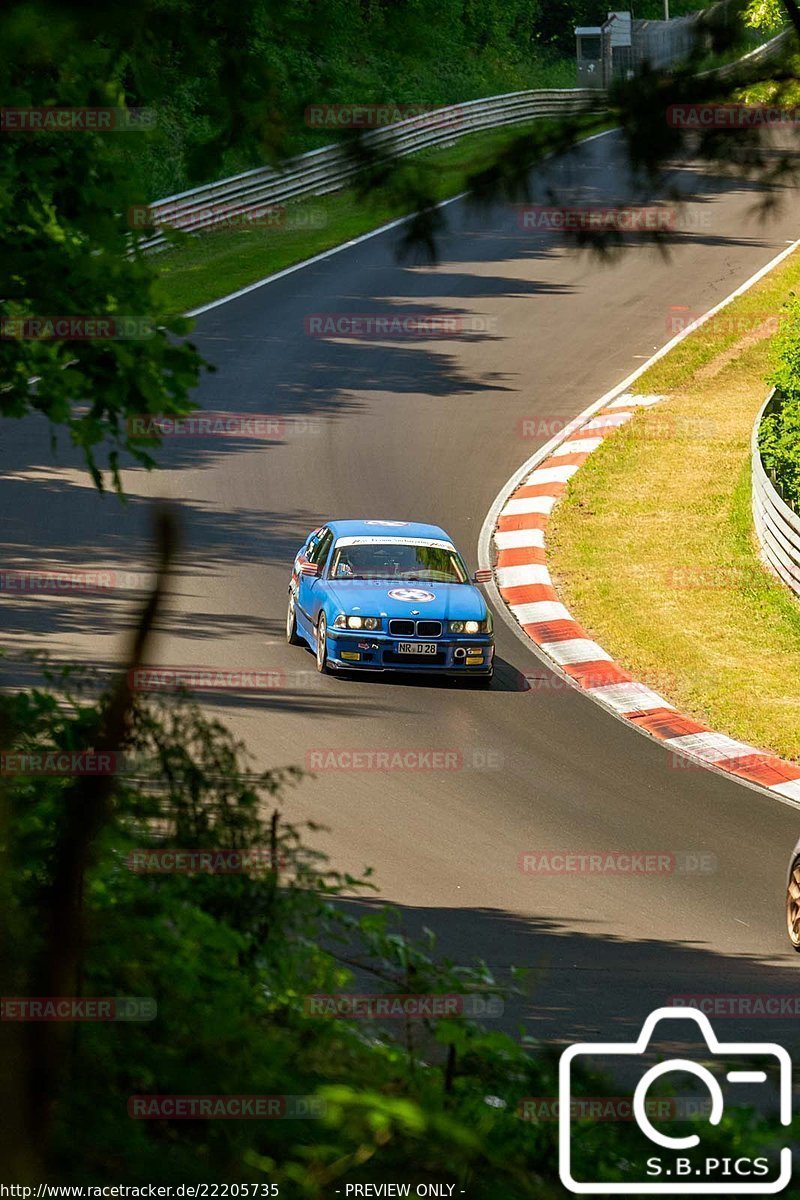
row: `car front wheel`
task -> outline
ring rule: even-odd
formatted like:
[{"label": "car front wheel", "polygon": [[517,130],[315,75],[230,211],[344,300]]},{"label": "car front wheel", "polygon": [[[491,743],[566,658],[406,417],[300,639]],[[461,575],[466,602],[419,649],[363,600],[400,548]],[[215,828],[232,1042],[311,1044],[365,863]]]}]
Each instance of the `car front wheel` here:
[{"label": "car front wheel", "polygon": [[316,659],[317,670],[323,674],[328,672],[327,657],[327,645],[326,641],[327,633],[326,619],[324,613],[320,615],[317,627],[317,636]]},{"label": "car front wheel", "polygon": [[288,603],[286,625],[286,634],[287,642],[291,645],[301,645],[303,640],[297,633],[296,605],[294,595],[290,591]]},{"label": "car front wheel", "polygon": [[798,855],[792,864],[787,893],[787,931],[792,945],[796,951],[800,952],[800,855]]}]

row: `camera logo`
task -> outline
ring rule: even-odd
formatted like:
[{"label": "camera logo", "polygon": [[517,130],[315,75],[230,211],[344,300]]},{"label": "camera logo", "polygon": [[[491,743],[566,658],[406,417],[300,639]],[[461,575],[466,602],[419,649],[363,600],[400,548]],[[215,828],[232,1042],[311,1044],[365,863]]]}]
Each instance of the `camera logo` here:
[{"label": "camera logo", "polygon": [[[574,1194],[597,1195],[663,1194],[704,1195],[774,1194],[786,1188],[792,1173],[792,1152],[788,1146],[763,1157],[711,1156],[703,1150],[699,1135],[672,1136],[655,1127],[648,1114],[647,1092],[657,1080],[670,1074],[694,1076],[704,1084],[711,1098],[707,1120],[714,1126],[720,1125],[725,1107],[724,1082],[735,1095],[734,1105],[758,1102],[751,1089],[745,1097],[742,1090],[749,1085],[767,1085],[769,1078],[767,1068],[777,1069],[779,1124],[790,1125],[792,1062],[786,1049],[774,1043],[720,1043],[706,1015],[696,1010],[666,1006],[649,1014],[635,1043],[579,1043],[568,1048],[561,1056],[559,1067],[559,1171],[562,1184]],[[713,1068],[686,1058],[672,1058],[644,1070],[635,1087],[632,1106],[635,1122],[642,1134],[642,1163],[627,1163],[631,1179],[609,1183],[607,1169],[597,1173],[603,1180],[575,1179],[572,1151],[575,1131],[571,1118],[576,1109],[572,1088],[573,1063],[583,1056],[590,1057],[596,1070],[599,1057],[646,1056],[658,1023],[677,1020],[694,1022],[707,1047],[702,1056]],[[743,1056],[753,1069],[741,1069]]]}]

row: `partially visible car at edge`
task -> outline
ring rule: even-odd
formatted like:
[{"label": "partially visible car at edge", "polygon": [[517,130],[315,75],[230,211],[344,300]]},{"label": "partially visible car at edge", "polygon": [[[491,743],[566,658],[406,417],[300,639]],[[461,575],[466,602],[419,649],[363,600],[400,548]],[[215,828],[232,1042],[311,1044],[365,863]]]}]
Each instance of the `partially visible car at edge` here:
[{"label": "partially visible car at edge", "polygon": [[792,854],[789,866],[787,884],[786,910],[787,916],[787,930],[790,941],[795,950],[800,952],[800,840],[798,840]]}]

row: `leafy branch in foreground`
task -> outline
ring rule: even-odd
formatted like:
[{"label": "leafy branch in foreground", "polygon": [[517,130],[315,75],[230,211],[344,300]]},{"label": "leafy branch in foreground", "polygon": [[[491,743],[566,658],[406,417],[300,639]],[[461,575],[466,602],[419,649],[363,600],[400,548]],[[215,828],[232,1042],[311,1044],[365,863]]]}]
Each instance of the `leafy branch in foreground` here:
[{"label": "leafy branch in foreground", "polygon": [[[53,106],[75,116],[76,129],[5,128],[0,143],[0,260],[3,264],[0,319],[0,417],[17,418],[40,413],[53,433],[62,427],[82,454],[96,486],[103,488],[106,471],[119,492],[120,466],[126,455],[147,468],[155,465],[151,451],[157,443],[140,435],[135,417],[150,413],[183,415],[195,407],[189,396],[204,364],[195,347],[181,339],[192,324],[170,313],[158,299],[156,266],[135,249],[130,214],[150,197],[142,195],[132,155],[125,153],[126,140],[149,137],[145,131],[120,128],[128,119],[125,90],[117,78],[120,46],[96,27],[101,8],[80,16],[46,6],[10,5],[0,17],[0,82],[6,122],[34,119]],[[111,128],[81,127],[99,113]],[[84,21],[95,22],[93,39],[87,39]]]},{"label": "leafy branch in foreground", "polygon": [[744,16],[746,26],[770,33],[778,32],[784,24],[785,16],[780,0],[749,0]]}]

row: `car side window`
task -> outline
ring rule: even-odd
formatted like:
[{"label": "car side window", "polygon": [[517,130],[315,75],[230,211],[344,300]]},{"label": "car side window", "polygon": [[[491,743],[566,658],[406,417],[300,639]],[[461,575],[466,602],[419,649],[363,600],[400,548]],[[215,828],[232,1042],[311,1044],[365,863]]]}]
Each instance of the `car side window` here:
[{"label": "car side window", "polygon": [[333,533],[328,529],[324,529],[316,543],[309,551],[308,556],[309,561],[319,564],[320,570],[324,567],[333,539]]},{"label": "car side window", "polygon": [[308,547],[305,553],[307,561],[316,563],[322,541],[327,531],[323,530],[308,543]]}]

